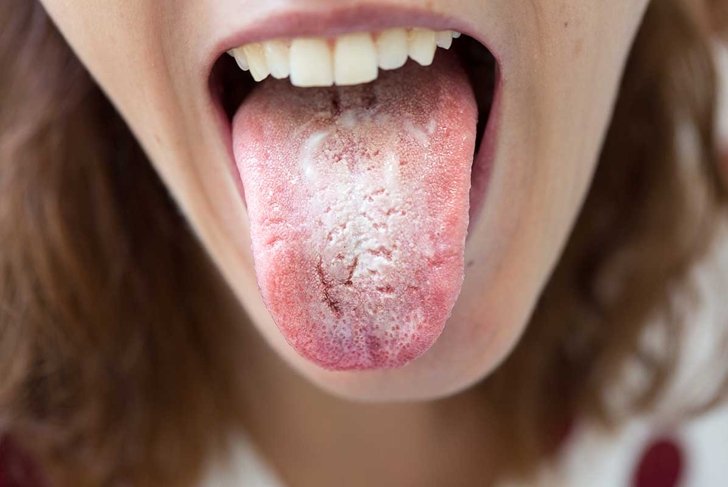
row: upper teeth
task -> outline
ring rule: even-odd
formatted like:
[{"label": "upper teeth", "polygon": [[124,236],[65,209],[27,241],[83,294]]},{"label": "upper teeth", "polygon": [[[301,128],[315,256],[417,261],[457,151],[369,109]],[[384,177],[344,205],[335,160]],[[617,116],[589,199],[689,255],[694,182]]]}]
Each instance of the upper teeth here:
[{"label": "upper teeth", "polygon": [[279,79],[290,77],[292,85],[302,87],[320,87],[336,85],[353,85],[370,82],[377,78],[379,68],[387,70],[396,69],[404,65],[409,57],[425,67],[432,63],[437,47],[449,49],[454,38],[461,37],[457,31],[436,31],[420,28],[395,28],[376,33],[354,33],[342,35],[334,39],[318,38],[295,38],[291,40],[275,40],[247,44],[229,51],[235,58],[240,68],[251,73],[254,80],[261,81],[270,75]]}]

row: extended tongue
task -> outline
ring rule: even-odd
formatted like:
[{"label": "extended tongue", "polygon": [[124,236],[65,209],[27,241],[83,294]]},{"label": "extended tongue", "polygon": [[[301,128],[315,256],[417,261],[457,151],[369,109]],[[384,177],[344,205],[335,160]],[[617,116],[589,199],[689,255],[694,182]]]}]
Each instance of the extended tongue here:
[{"label": "extended tongue", "polygon": [[459,294],[463,278],[463,256],[468,223],[470,176],[475,140],[477,108],[468,78],[455,58],[440,52],[434,64],[426,69],[411,63],[396,71],[381,73],[377,81],[362,86],[318,89],[293,88],[287,81],[268,80],[253,91],[236,114],[233,130],[234,152],[242,180],[250,223],[256,274],[264,302],[287,341],[302,355],[326,368],[340,370],[400,367],[428,350],[439,336]]}]

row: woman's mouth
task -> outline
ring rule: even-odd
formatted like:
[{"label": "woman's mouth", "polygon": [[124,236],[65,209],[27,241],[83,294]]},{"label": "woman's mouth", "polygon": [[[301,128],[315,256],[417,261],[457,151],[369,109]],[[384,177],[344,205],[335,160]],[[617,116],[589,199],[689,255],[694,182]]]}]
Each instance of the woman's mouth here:
[{"label": "woman's mouth", "polygon": [[249,218],[253,255],[259,288],[268,309],[285,338],[299,354],[330,370],[363,370],[402,367],[427,351],[441,334],[461,290],[468,225],[477,217],[486,191],[496,128],[498,73],[495,57],[479,42],[446,26],[443,18],[428,23],[416,14],[418,25],[386,26],[373,30],[352,21],[351,10],[340,14],[349,21],[318,34],[299,22],[288,34],[280,28],[245,35],[221,52],[210,76],[213,95],[230,128],[232,152]]}]

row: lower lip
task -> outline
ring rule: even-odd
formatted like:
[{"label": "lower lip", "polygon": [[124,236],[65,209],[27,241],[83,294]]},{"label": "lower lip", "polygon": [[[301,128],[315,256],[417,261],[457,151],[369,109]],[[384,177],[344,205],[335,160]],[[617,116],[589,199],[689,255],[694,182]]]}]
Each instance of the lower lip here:
[{"label": "lower lip", "polygon": [[501,103],[502,81],[501,73],[498,65],[496,65],[496,77],[492,103],[486,124],[480,149],[475,155],[471,177],[470,206],[470,223],[468,237],[473,225],[477,220],[482,210],[492,173],[495,156],[497,138],[500,126],[501,116]]}]

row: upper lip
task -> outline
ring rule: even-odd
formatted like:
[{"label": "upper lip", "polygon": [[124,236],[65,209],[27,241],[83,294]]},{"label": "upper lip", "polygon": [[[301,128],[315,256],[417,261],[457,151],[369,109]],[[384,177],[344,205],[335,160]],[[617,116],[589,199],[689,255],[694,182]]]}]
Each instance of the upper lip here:
[{"label": "upper lip", "polygon": [[[328,37],[350,32],[363,32],[376,31],[396,27],[424,27],[436,30],[454,30],[470,36],[490,48],[467,20],[451,15],[444,15],[422,8],[405,7],[388,4],[365,4],[352,7],[341,6],[281,10],[274,12],[231,33],[224,33],[215,44],[207,62],[209,72],[216,59],[227,51],[245,44],[269,39],[314,36]],[[498,59],[497,54],[490,50]]]}]

